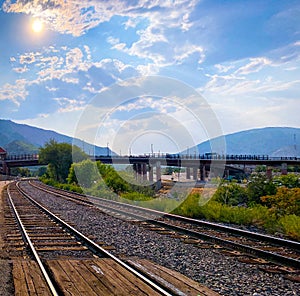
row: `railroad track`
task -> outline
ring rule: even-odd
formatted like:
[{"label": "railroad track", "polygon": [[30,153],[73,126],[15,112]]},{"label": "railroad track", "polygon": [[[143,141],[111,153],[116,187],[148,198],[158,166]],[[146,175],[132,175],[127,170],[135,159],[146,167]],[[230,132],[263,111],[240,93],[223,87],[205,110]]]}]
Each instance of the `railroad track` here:
[{"label": "railroad track", "polygon": [[[11,183],[8,188],[7,192],[9,203],[15,217],[24,242],[24,248],[31,260],[14,261],[16,290],[23,291],[21,295],[41,294],[46,295],[174,295],[189,295],[161,277],[143,270],[143,264],[150,264],[144,261],[128,260],[131,264],[119,259],[67,223],[33,199],[18,183]],[[193,292],[202,295],[219,295],[213,292],[194,283],[188,279],[184,279],[191,284],[187,290],[192,291],[191,285],[195,285]],[[152,266],[153,270],[159,269],[157,266]],[[160,275],[164,271],[159,270]]]},{"label": "railroad track", "polygon": [[[90,206],[97,207],[102,211],[133,221],[142,225],[148,229],[175,237],[180,237],[191,243],[196,244],[201,248],[227,248],[221,251],[229,256],[237,256],[240,261],[248,262],[251,264],[263,264],[274,263],[280,265],[273,267],[275,273],[276,270],[284,272],[289,270],[292,272],[298,273],[297,269],[300,269],[300,243],[295,241],[280,238],[230,227],[218,224],[184,217],[161,212],[105,199],[82,195],[50,188],[41,183],[34,182],[30,182],[31,185],[39,189],[64,198],[68,198],[78,203],[82,203]],[[242,257],[246,254],[252,257]],[[269,266],[265,268],[271,270]]]}]

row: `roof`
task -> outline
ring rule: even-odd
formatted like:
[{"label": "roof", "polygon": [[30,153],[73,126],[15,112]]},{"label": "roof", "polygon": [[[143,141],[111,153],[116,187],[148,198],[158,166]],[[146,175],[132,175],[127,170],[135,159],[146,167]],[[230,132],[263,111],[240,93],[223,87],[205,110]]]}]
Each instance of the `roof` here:
[{"label": "roof", "polygon": [[0,149],[0,154],[6,154],[7,153],[1,146]]}]

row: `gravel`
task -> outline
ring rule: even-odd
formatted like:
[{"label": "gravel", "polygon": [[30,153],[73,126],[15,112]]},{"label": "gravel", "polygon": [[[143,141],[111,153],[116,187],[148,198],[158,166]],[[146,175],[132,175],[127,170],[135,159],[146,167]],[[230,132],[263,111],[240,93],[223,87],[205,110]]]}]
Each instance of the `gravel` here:
[{"label": "gravel", "polygon": [[77,204],[43,192],[35,191],[37,190],[23,183],[22,187],[29,192],[33,193],[37,200],[57,213],[61,218],[78,225],[77,228],[86,235],[92,238],[97,242],[102,241],[115,247],[111,252],[119,256],[125,255],[148,259],[166,267],[173,269],[185,275],[223,295],[239,295],[243,296],[247,295],[256,296],[268,295],[277,296],[300,295],[300,283],[293,282],[284,278],[284,274],[279,274],[267,273],[258,269],[258,265],[241,263],[233,257],[229,257],[222,254],[215,250],[207,249],[201,249],[194,245],[184,243],[179,239],[175,239],[146,229],[140,226],[136,223],[131,223],[124,221],[119,218],[103,213],[97,209]]}]

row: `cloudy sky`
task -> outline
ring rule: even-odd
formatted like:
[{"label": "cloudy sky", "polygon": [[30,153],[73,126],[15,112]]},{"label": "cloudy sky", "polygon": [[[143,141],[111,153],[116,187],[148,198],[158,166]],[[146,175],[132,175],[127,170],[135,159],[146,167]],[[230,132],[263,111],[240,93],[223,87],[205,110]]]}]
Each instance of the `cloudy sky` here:
[{"label": "cloudy sky", "polygon": [[[213,0],[54,0],[7,0],[0,2],[0,118],[53,130],[104,146],[108,145],[118,153],[137,153],[153,151],[171,152],[188,147],[221,133],[226,134],[247,129],[269,126],[283,126],[300,127],[299,111],[300,93],[300,1],[252,0],[235,1]],[[133,90],[132,84],[140,87]]]}]

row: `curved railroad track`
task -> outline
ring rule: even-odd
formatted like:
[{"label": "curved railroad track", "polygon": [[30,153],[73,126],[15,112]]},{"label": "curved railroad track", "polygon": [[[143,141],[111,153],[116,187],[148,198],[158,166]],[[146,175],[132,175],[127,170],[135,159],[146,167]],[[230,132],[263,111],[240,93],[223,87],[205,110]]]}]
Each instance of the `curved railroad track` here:
[{"label": "curved railroad track", "polygon": [[266,260],[288,267],[300,269],[300,242],[289,240],[226,226],[219,224],[193,219],[152,210],[101,198],[89,196],[63,191],[48,187],[41,183],[33,182],[28,183],[34,187],[61,197],[71,199],[79,203],[98,207],[100,210],[110,214],[117,215],[126,219],[132,220],[141,224],[148,229],[167,234],[175,237],[181,235],[186,236],[186,240],[193,242],[204,248],[209,247],[207,243],[211,243],[214,247],[218,248],[218,245],[229,249],[226,254],[233,256],[240,256],[244,253],[256,257],[253,260],[247,259],[249,262],[257,260],[262,263]]},{"label": "curved railroad track", "polygon": [[[27,280],[23,287],[27,286],[28,290],[37,290],[42,288],[43,295],[92,295],[188,295],[166,281],[157,280],[158,277],[136,269],[134,265],[138,267],[138,263],[131,262],[131,265],[113,255],[70,225],[36,201],[17,183],[11,183],[8,188],[7,192],[10,205],[25,243],[26,250],[35,261],[34,265],[25,263],[21,263],[23,271],[34,270],[38,283],[32,278],[29,285]],[[203,290],[203,295],[218,295],[211,291]]]}]

